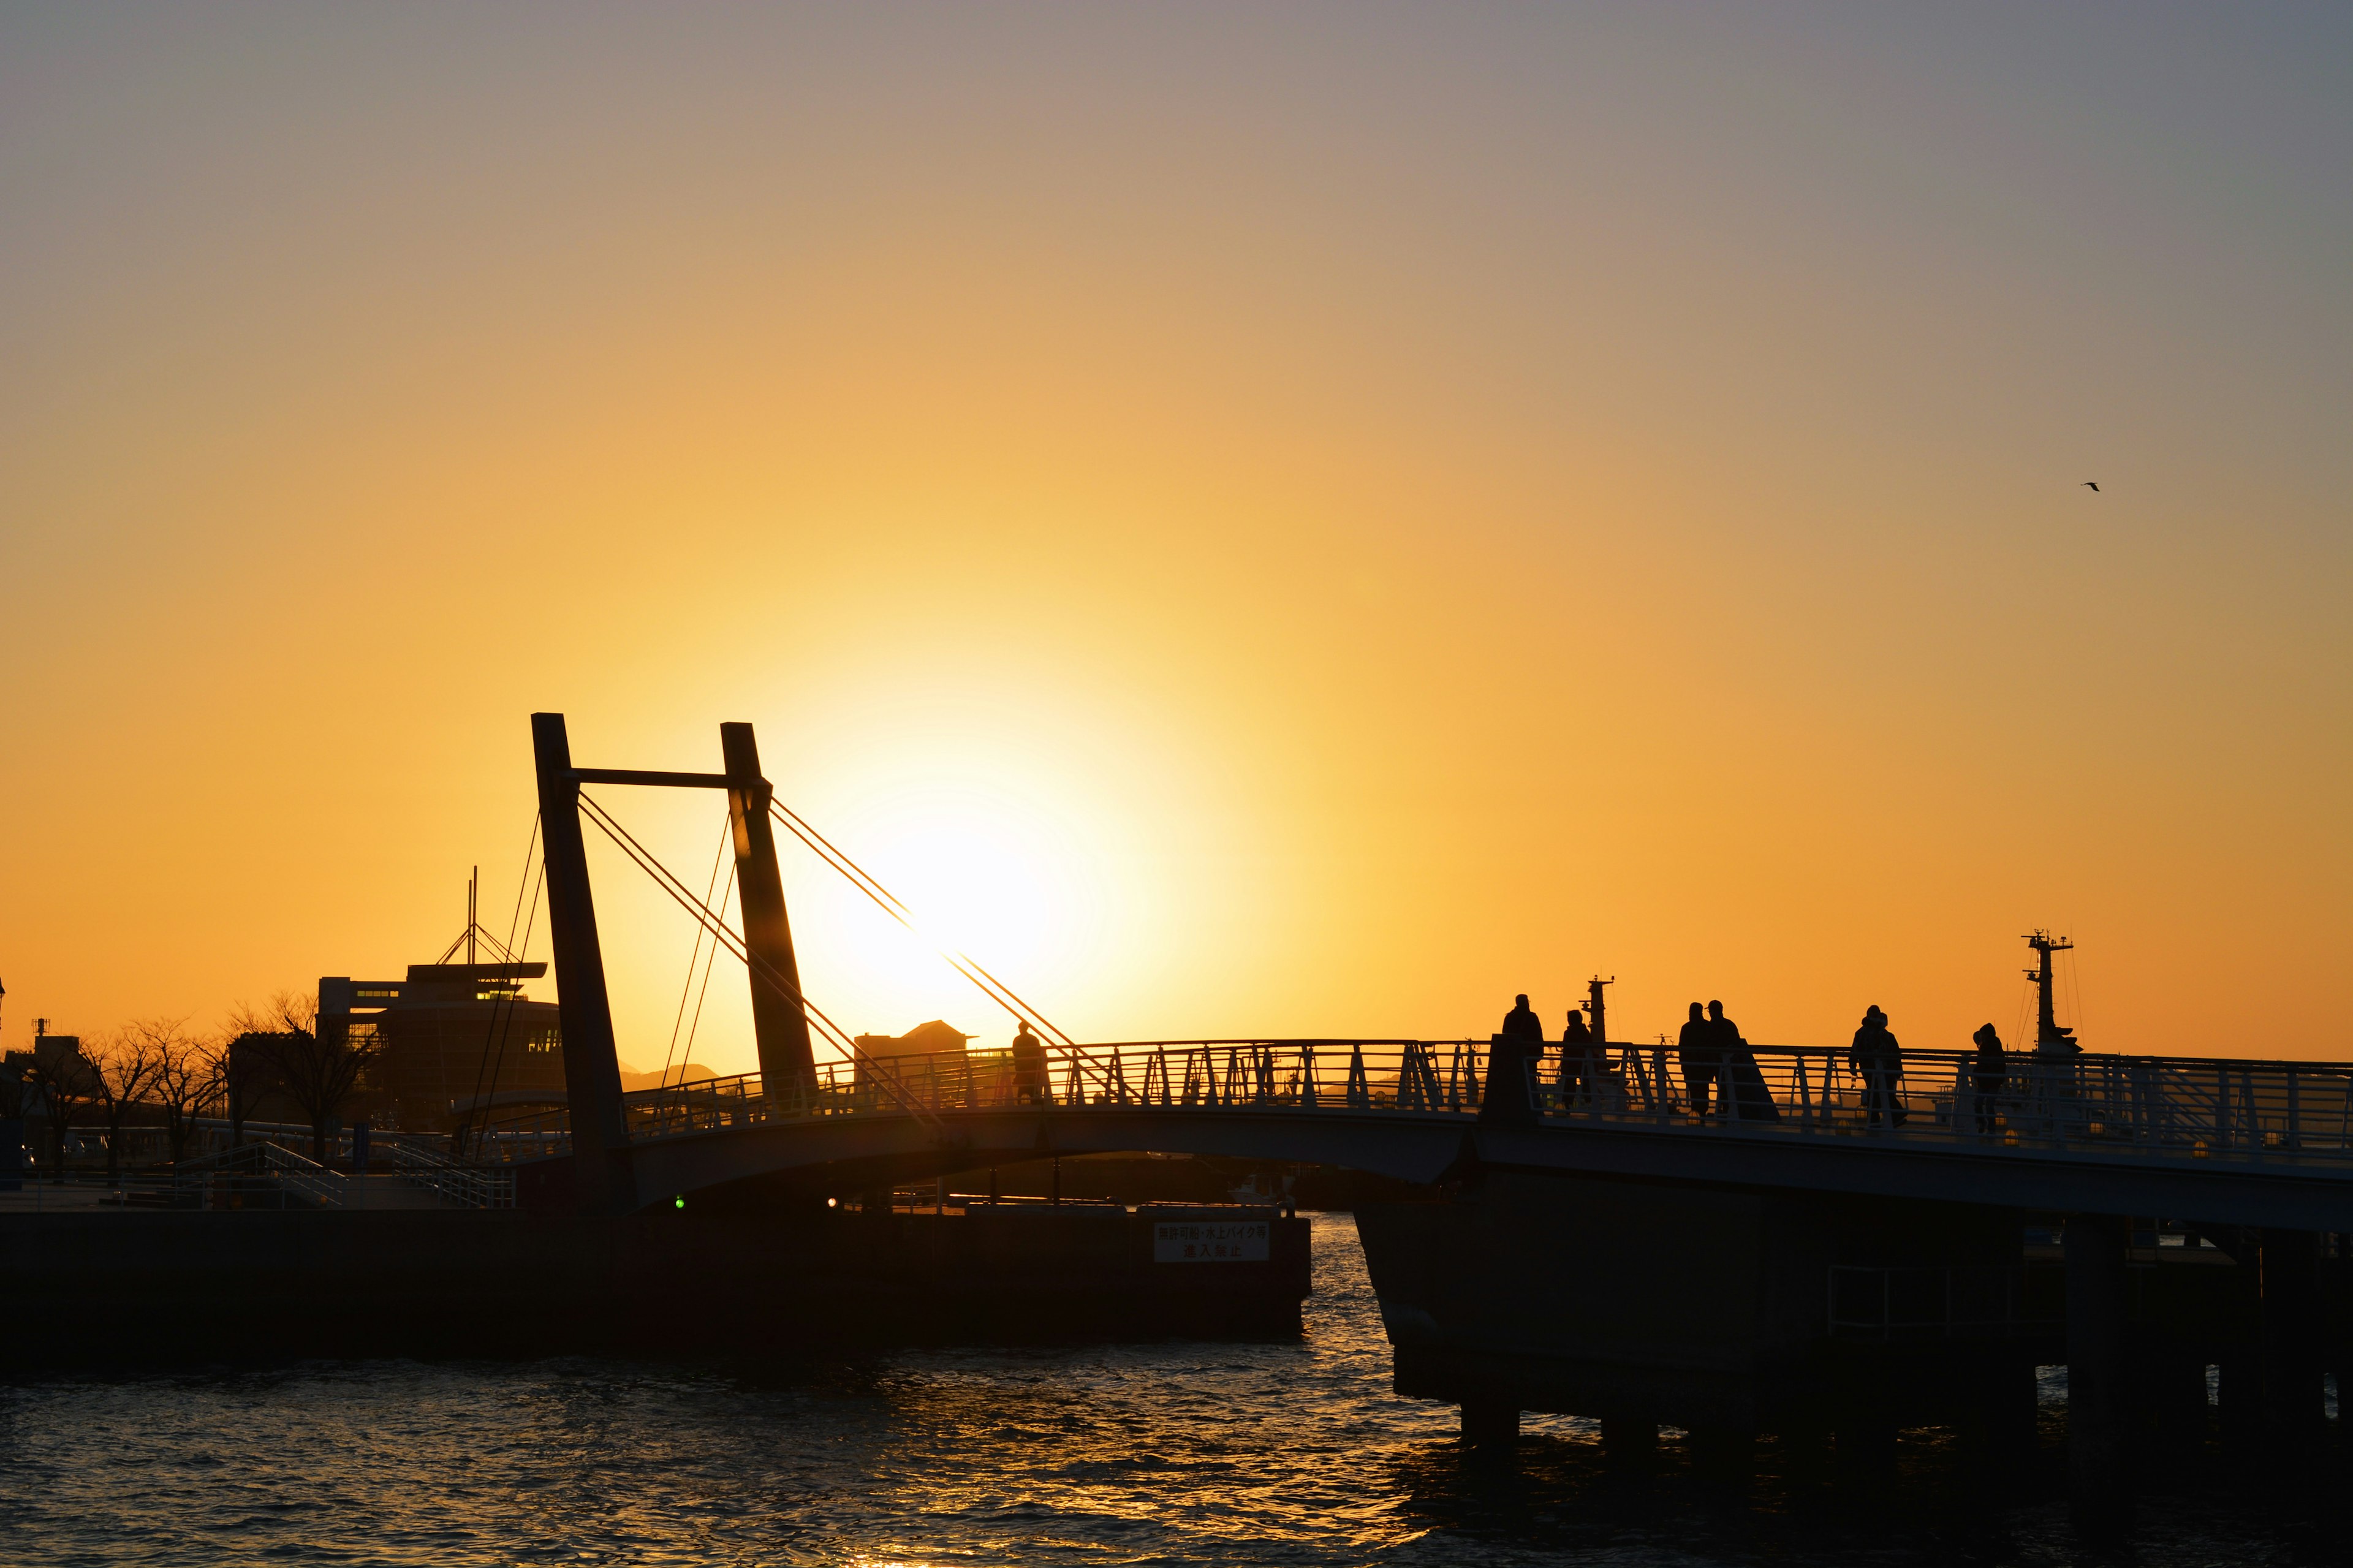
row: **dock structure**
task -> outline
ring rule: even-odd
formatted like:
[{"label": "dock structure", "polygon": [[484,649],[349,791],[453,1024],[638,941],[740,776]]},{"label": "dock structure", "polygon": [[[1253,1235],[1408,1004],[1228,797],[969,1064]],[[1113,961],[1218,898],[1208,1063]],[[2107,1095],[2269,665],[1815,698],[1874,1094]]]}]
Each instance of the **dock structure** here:
[{"label": "dock structure", "polygon": [[[1991,1075],[1971,1052],[1912,1051],[1866,1081],[1844,1052],[1754,1046],[1759,1082],[1705,1114],[1684,1103],[1666,1048],[1608,1044],[1600,975],[1589,988],[1595,1047],[1577,1069],[1475,1040],[1241,1039],[1083,1043],[1054,1031],[1043,1072],[979,1074],[965,1051],[872,1060],[802,995],[775,866],[774,799],[746,726],[727,726],[718,775],[571,768],[560,715],[540,714],[541,788],[551,889],[570,907],[555,922],[566,1044],[611,1050],[579,824],[587,816],[747,966],[764,1071],[615,1096],[603,1068],[569,1109],[490,1124],[479,1148],[513,1165],[520,1204],[550,1212],[621,1212],[723,1194],[862,1192],[1050,1154],[1152,1151],[1336,1166],[1429,1184],[1439,1201],[1360,1208],[1359,1227],[1393,1345],[1399,1392],[1457,1402],[1473,1444],[1507,1441],[1524,1408],[1594,1415],[1626,1453],[1644,1452],[1662,1422],[1737,1444],[1761,1430],[1832,1434],[1844,1457],[1886,1447],[1899,1423],[1950,1422],[1984,1436],[2032,1430],[2035,1366],[2067,1363],[2076,1499],[2087,1522],[2114,1521],[2128,1489],[2126,1453],[2169,1391],[2198,1404],[2207,1365],[2228,1364],[2229,1404],[2275,1434],[2299,1431],[2319,1409],[2324,1368],[2350,1361],[2334,1300],[2353,1223],[2353,1064],[2087,1054],[2054,1017],[2052,958],[2068,941],[2031,932],[2040,999],[2036,1047]],[[726,788],[748,917],[738,936],[579,788],[586,782]],[[813,1030],[835,1041],[842,1060],[814,1060]],[[959,963],[1008,1008],[1020,999]],[[2030,1225],[2052,1244],[2030,1257]]]},{"label": "dock structure", "polygon": [[[2068,942],[2032,932],[2042,1002],[2036,1048],[1989,1066],[1978,1052],[1914,1050],[1864,1070],[1843,1050],[1753,1045],[1755,1073],[1712,1108],[1689,1104],[1670,1047],[1609,1042],[1602,975],[1590,983],[1591,1044],[1575,1062],[1480,1039],[1258,1038],[1080,1042],[962,954],[948,959],[1020,1020],[1024,1043],[1002,1060],[937,1024],[940,1049],[842,1030],[804,994],[776,858],[778,826],[826,858],[897,919],[906,910],[775,797],[748,725],[723,725],[719,773],[650,772],[576,765],[562,714],[532,717],[561,1025],[565,1105],[517,1114],[486,1104],[468,1125],[462,1169],[386,1145],[406,1164],[371,1180],[427,1189],[448,1206],[514,1211],[471,1226],[482,1268],[500,1277],[509,1223],[643,1250],[653,1277],[691,1290],[702,1267],[655,1218],[711,1215],[710,1258],[763,1254],[773,1244],[863,1251],[819,1215],[890,1210],[893,1189],[1050,1157],[1150,1152],[1347,1169],[1416,1184],[1423,1201],[1358,1205],[1358,1227],[1391,1343],[1398,1392],[1460,1405],[1468,1442],[1502,1450],[1528,1409],[1595,1416],[1614,1456],[1639,1464],[1668,1426],[1729,1455],[1761,1433],[1825,1441],[1843,1466],[1883,1463],[1905,1426],[1951,1425],[1994,1451],[2031,1439],[2037,1367],[2067,1365],[2075,1498],[2087,1524],[2113,1524],[2125,1512],[2137,1448],[2206,1421],[2208,1368],[2220,1367],[2223,1426],[2292,1453],[2322,1421],[2325,1376],[2353,1366],[2353,1064],[2086,1053],[2054,1020],[2051,961]],[[761,1070],[623,1092],[585,843],[593,825],[746,969]],[[587,792],[611,784],[723,791],[746,921],[732,928]],[[340,1176],[291,1168],[199,1173],[207,1194],[255,1181],[333,1202]],[[1249,1310],[1295,1310],[1305,1254],[1277,1251]],[[717,1267],[756,1298],[772,1274]],[[1123,1291],[1150,1293],[1159,1274],[1138,1260]]]}]

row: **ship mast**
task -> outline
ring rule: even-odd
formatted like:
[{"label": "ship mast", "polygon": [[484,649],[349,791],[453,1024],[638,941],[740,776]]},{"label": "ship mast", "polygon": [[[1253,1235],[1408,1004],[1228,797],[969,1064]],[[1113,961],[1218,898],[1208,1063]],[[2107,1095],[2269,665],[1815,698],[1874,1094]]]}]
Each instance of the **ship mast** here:
[{"label": "ship mast", "polygon": [[2038,956],[2037,966],[2023,972],[2037,984],[2039,1000],[2036,1049],[2039,1053],[2073,1054],[2082,1050],[2071,1028],[2063,1028],[2055,1024],[2052,952],[2072,950],[2072,940],[2052,937],[2046,930],[2038,929],[2023,938]]}]

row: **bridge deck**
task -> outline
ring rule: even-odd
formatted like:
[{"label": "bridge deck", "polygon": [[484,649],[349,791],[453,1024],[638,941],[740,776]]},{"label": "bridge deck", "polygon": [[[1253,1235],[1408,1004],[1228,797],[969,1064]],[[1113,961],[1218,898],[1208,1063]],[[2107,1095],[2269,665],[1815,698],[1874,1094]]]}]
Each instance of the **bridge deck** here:
[{"label": "bridge deck", "polygon": [[[1907,1052],[1899,1072],[1869,1077],[1831,1049],[1759,1047],[1711,1115],[1695,1114],[1672,1050],[1616,1046],[1582,1075],[1564,1076],[1557,1048],[1527,1068],[1529,1114],[1504,1123],[1477,1118],[1492,1050],[1477,1041],[1220,1040],[1087,1046],[1021,1067],[1006,1053],[961,1052],[822,1066],[816,1082],[770,1093],[756,1073],[637,1092],[625,1097],[629,1140],[640,1164],[662,1144],[757,1139],[765,1169],[839,1162],[859,1148],[930,1149],[934,1163],[1028,1147],[1195,1150],[1349,1164],[1429,1178],[1457,1158],[1474,1128],[1476,1157],[1493,1162],[1752,1184],[1874,1191],[2209,1218],[2353,1229],[2353,1065],[2118,1056],[2015,1058],[1999,1080],[1977,1073],[1969,1052]],[[493,1123],[478,1146],[487,1158],[522,1161],[566,1150],[565,1118],[559,1112]],[[2195,1195],[2262,1189],[2274,1194],[2261,1203]],[[888,1125],[897,1131],[882,1142],[841,1135]],[[657,1160],[666,1172],[711,1162]]]}]

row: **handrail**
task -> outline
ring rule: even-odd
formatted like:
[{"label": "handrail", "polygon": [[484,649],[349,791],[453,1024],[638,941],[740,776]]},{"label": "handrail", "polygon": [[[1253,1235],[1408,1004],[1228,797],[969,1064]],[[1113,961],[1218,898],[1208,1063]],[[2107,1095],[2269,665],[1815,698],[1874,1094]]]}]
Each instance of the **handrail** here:
[{"label": "handrail", "polygon": [[281,1187],[300,1194],[322,1208],[345,1206],[349,1178],[279,1144],[264,1141],[248,1142],[212,1155],[174,1165],[171,1174],[175,1192],[202,1187],[216,1174],[260,1174],[276,1180]]},{"label": "handrail", "polygon": [[459,1163],[406,1142],[392,1141],[376,1146],[396,1174],[452,1202],[476,1208],[504,1208],[515,1206],[514,1178],[511,1173],[486,1171]]},{"label": "handrail", "polygon": [[[1648,1128],[1706,1137],[1848,1138],[1987,1149],[2040,1148],[2168,1160],[2291,1161],[2353,1171],[2353,1064],[2105,1055],[2011,1055],[1999,1073],[1982,1070],[1973,1051],[1914,1050],[1883,1066],[1831,1047],[1756,1046],[1685,1063],[1671,1047],[1612,1044],[1565,1064],[1556,1042],[1527,1067],[1528,1107],[1544,1123]],[[754,1072],[625,1093],[624,1123],[632,1142],[812,1118],[915,1114],[927,1121],[958,1112],[1114,1106],[1164,1110],[1265,1110],[1469,1119],[1481,1108],[1493,1050],[1489,1040],[1222,1039],[1109,1042],[1087,1046],[1084,1066],[1070,1058],[1025,1068],[1006,1054],[963,1051],[820,1063],[814,1080],[771,1094]],[[488,1123],[478,1148],[491,1161],[527,1159],[568,1149],[567,1114],[554,1110]],[[1694,1100],[1693,1066],[1709,1088],[1704,1109]]]},{"label": "handrail", "polygon": [[[356,1180],[274,1142],[257,1140],[209,1155],[185,1161],[170,1167],[167,1178],[175,1193],[194,1194],[219,1174],[263,1175],[322,1207],[352,1207]],[[389,1169],[386,1173],[431,1191],[448,1201],[470,1208],[514,1207],[514,1177],[511,1172],[482,1170],[460,1164],[405,1141],[386,1140],[371,1150]]]}]

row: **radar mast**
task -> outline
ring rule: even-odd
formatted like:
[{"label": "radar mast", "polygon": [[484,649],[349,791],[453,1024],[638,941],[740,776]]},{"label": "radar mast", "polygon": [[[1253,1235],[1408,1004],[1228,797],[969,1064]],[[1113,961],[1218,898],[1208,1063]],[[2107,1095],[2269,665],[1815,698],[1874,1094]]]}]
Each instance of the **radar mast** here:
[{"label": "radar mast", "polygon": [[2047,930],[2038,929],[2022,938],[2038,955],[2037,966],[2025,971],[2026,975],[2036,982],[2038,992],[2038,1024],[2035,1048],[2039,1054],[2078,1054],[2082,1047],[2073,1037],[2073,1029],[2059,1027],[2055,1021],[2054,1007],[2052,952],[2072,950],[2072,940],[2052,937]]}]

